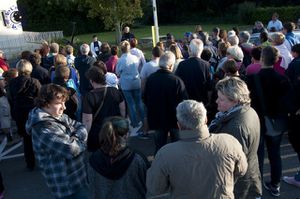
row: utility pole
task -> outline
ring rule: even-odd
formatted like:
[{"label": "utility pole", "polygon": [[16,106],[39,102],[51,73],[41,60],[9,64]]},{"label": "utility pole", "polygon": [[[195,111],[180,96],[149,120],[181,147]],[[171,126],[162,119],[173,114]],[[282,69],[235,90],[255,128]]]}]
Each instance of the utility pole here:
[{"label": "utility pole", "polygon": [[159,42],[159,33],[158,20],[157,13],[156,0],[152,0],[153,10],[153,14],[154,24],[155,38],[154,36],[155,40],[154,39],[156,45],[157,42]]}]

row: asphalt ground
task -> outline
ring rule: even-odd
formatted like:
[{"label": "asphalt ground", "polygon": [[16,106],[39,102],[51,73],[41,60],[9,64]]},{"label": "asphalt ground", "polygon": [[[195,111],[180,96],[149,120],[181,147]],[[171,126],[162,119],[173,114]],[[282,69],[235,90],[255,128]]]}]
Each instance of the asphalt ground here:
[{"label": "asphalt ground", "polygon": [[[5,159],[0,162],[0,170],[2,174],[4,180],[4,184],[6,189],[5,194],[5,199],[53,199],[50,192],[47,187],[43,178],[38,169],[36,169],[33,171],[28,171],[25,165],[25,161],[23,156]],[[298,169],[299,163],[296,155],[288,141],[287,135],[285,134],[282,142],[281,149],[283,168],[283,175],[294,175]],[[150,139],[141,139],[137,137],[130,137],[129,141],[129,145],[134,148],[144,153],[150,160],[153,159],[154,149],[154,143],[152,138],[150,135]],[[300,189],[293,186],[287,184],[282,181],[281,186],[281,194],[280,198],[285,199],[296,199],[298,196],[300,199]],[[270,173],[268,161],[266,156],[265,163],[264,178],[267,182],[270,176]],[[269,193],[264,190],[262,199],[270,199],[275,197],[271,197]],[[22,153],[22,146],[9,154],[10,155]],[[165,199],[169,198],[168,196],[156,197],[158,198]]]}]

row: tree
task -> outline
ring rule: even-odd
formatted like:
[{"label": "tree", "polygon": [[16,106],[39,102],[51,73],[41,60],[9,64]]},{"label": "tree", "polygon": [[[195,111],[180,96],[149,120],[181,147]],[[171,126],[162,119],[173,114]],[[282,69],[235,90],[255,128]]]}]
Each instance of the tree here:
[{"label": "tree", "polygon": [[141,6],[141,1],[139,0],[110,0],[112,1],[104,0],[86,0],[90,8],[89,12],[89,16],[93,18],[99,17],[103,20],[105,27],[105,29],[115,29],[116,33],[116,42],[119,43],[121,39],[121,27],[125,24],[132,24],[134,20],[134,19],[142,17],[143,14]]}]

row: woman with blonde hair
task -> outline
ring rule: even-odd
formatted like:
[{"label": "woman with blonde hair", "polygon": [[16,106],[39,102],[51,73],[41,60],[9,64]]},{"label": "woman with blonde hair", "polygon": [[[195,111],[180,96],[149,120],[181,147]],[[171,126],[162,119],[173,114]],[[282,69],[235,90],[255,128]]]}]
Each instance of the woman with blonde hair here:
[{"label": "woman with blonde hair", "polygon": [[285,74],[285,70],[287,69],[289,64],[292,60],[293,58],[287,47],[284,44],[285,38],[284,34],[280,32],[277,32],[271,35],[272,44],[279,52],[279,60],[275,63],[274,68],[274,70],[283,75]]},{"label": "woman with blonde hair", "polygon": [[99,149],[92,154],[89,160],[91,168],[91,194],[93,199],[100,198],[123,199],[142,199],[146,198],[146,187],[145,183],[146,177],[146,172],[149,164],[146,158],[141,154],[136,153],[127,146],[127,140],[129,128],[128,120],[124,118],[115,116],[107,118],[103,125],[98,137],[100,145]]},{"label": "woman with blonde hair", "polygon": [[173,70],[172,72],[174,73],[176,71],[177,67],[182,60],[183,62],[183,56],[180,49],[179,48],[176,44],[171,44],[169,48],[169,50],[173,53],[174,53],[176,60],[174,65]]}]

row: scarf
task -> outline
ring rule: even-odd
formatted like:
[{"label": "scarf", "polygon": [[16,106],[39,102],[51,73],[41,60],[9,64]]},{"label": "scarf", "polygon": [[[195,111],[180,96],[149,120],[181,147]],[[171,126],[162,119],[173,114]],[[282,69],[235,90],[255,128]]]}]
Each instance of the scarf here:
[{"label": "scarf", "polygon": [[237,111],[241,110],[243,107],[243,105],[239,104],[236,105],[232,107],[227,111],[223,112],[218,112],[216,115],[214,120],[212,120],[211,124],[209,126],[209,131],[212,132],[217,128],[218,124],[226,118],[231,115]]}]

